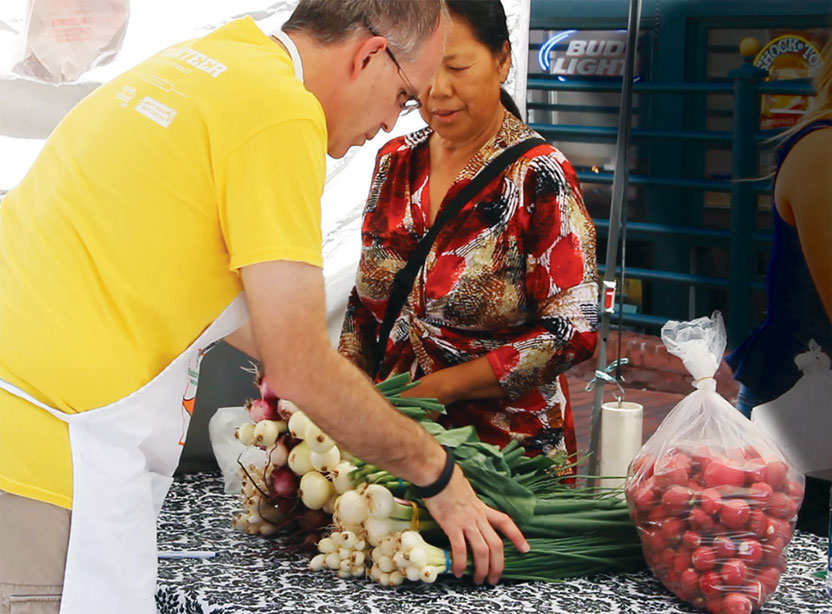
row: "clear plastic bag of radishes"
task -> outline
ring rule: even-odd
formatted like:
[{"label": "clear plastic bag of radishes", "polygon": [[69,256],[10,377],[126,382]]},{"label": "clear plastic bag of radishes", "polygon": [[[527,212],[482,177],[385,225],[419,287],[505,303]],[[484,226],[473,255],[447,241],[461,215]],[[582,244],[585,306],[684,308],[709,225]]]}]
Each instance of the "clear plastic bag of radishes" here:
[{"label": "clear plastic bag of radishes", "polygon": [[714,377],[725,349],[726,337],[720,313],[688,322],[669,322],[662,328],[662,338],[669,352],[681,358],[694,380],[695,389],[672,410],[630,464],[625,491],[632,517],[641,537],[645,559],[657,578],[680,599],[715,614],[746,614],[761,607],[773,593],[786,566],[785,549],[792,536],[804,489],[804,479],[769,438],[717,393]]}]

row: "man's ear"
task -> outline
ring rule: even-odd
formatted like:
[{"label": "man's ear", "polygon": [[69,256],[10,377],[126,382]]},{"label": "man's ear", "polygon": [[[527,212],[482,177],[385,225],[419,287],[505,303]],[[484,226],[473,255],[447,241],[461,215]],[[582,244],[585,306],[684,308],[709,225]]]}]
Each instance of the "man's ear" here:
[{"label": "man's ear", "polygon": [[387,46],[387,42],[385,38],[380,36],[374,36],[363,41],[357,46],[353,47],[353,55],[350,67],[350,79],[356,79],[369,65],[371,60],[380,58]]}]

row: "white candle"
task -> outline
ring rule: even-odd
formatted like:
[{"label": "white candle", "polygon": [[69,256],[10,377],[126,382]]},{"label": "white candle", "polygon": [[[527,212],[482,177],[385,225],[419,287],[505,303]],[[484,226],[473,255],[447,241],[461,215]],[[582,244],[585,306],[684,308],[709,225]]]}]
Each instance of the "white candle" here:
[{"label": "white candle", "polygon": [[621,476],[621,479],[605,479],[600,481],[602,486],[615,488],[623,487],[624,481],[629,464],[642,445],[643,405],[632,402],[614,402],[603,403],[601,410],[600,455],[600,475],[605,476]]}]

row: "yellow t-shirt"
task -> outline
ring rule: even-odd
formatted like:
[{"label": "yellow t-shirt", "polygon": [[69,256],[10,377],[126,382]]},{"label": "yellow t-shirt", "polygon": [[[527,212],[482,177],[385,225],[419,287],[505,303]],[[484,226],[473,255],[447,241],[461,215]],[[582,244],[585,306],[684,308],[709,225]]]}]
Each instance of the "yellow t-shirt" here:
[{"label": "yellow t-shirt", "polygon": [[[296,78],[287,53],[247,18],[223,26],[207,36],[169,48],[94,91],[63,118],[25,178],[0,202],[0,377],[63,412],[79,412],[113,403],[150,381],[197,337],[242,290],[238,268],[269,260],[293,260],[321,266],[320,199],[325,178],[326,118],[316,98]],[[0,489],[71,509],[72,493],[71,455],[66,424],[0,389]]]}]

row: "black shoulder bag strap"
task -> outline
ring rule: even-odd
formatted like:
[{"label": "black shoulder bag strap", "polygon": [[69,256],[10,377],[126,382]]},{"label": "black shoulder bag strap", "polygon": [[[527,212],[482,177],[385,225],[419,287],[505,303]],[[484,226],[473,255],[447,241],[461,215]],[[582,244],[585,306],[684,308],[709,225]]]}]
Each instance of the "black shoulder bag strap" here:
[{"label": "black shoulder bag strap", "polygon": [[377,373],[383,359],[389,335],[413,286],[416,276],[423,265],[438,233],[450,219],[456,216],[465,204],[473,199],[489,183],[525,153],[535,147],[547,143],[544,139],[531,138],[511,146],[489,163],[440,211],[428,232],[419,243],[405,266],[396,273],[375,348],[373,374]]}]

